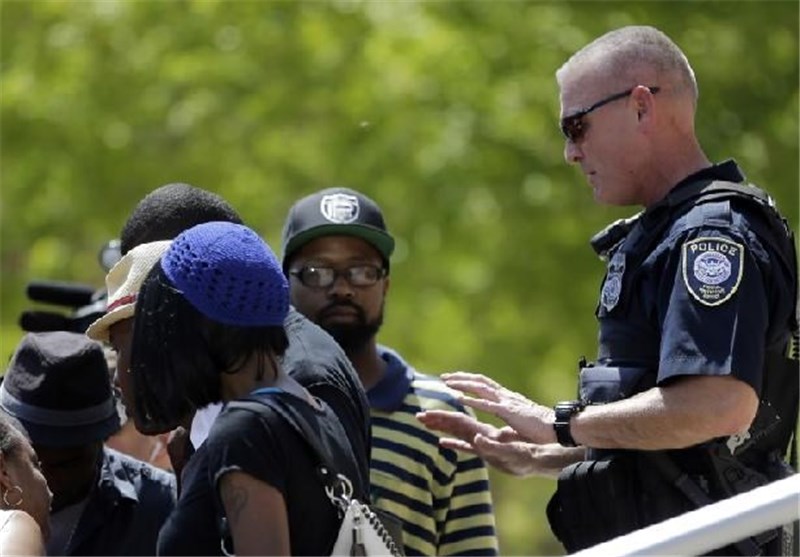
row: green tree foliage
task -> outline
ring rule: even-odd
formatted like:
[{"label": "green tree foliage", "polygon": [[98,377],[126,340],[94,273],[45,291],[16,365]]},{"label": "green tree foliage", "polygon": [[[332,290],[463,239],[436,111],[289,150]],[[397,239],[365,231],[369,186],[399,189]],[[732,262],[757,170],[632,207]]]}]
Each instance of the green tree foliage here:
[{"label": "green tree foliage", "polygon": [[[480,370],[546,404],[574,395],[577,357],[594,355],[596,330],[592,315],[603,268],[588,247],[588,237],[610,221],[638,210],[597,207],[579,171],[565,164],[557,122],[559,106],[553,73],[571,53],[599,34],[625,24],[653,24],[672,36],[690,57],[701,87],[698,132],[711,159],[737,158],[753,181],[770,191],[793,224],[798,218],[798,2],[219,2],[2,1],[2,157],[0,353],[7,359],[21,335],[16,316],[28,306],[23,287],[30,278],[72,280],[102,286],[103,274],[95,258],[100,245],[116,235],[134,203],[158,185],[181,180],[222,194],[277,250],[285,212],[296,198],[324,186],[345,185],[363,190],[382,204],[398,244],[382,341],[399,349],[422,371]],[[502,549],[505,554],[555,554],[563,552],[547,528],[544,510],[554,482],[492,475]]]}]

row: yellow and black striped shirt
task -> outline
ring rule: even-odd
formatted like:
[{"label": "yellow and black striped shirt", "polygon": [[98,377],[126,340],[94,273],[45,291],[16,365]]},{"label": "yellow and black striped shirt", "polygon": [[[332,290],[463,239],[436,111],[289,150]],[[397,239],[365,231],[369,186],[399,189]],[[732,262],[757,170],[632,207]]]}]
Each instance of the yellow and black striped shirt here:
[{"label": "yellow and black striped shirt", "polygon": [[373,501],[376,506],[398,517],[403,525],[403,542],[406,555],[498,555],[498,548],[487,466],[480,458],[467,453],[441,448],[438,444],[439,436],[422,425],[415,417],[416,412],[431,409],[441,409],[472,412],[457,401],[452,390],[436,377],[424,375],[411,368],[395,351],[379,346],[381,357],[388,363],[386,375],[367,393],[371,408],[372,430],[372,447],[370,477]]}]

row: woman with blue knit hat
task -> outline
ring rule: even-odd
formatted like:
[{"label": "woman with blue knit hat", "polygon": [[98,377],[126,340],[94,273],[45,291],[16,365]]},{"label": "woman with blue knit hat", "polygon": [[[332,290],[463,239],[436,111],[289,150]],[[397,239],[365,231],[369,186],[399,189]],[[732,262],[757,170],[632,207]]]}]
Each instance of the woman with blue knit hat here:
[{"label": "woman with blue knit hat", "polygon": [[[289,308],[288,284],[272,250],[254,231],[238,223],[212,222],[193,227],[179,235],[143,282],[136,304],[129,383],[138,419],[160,426],[174,426],[189,412],[218,401],[226,404],[206,439],[183,471],[182,493],[171,520],[160,532],[158,554],[177,554],[190,548],[193,554],[321,555],[330,554],[341,522],[318,477],[319,463],[301,435],[285,416],[296,416],[314,430],[337,472],[351,479],[354,495],[364,497],[369,487],[362,482],[348,438],[338,418],[325,403],[311,395],[282,369],[281,360],[288,343],[283,324]],[[190,542],[199,535],[193,517],[215,512],[220,516],[214,546],[198,547]]]}]

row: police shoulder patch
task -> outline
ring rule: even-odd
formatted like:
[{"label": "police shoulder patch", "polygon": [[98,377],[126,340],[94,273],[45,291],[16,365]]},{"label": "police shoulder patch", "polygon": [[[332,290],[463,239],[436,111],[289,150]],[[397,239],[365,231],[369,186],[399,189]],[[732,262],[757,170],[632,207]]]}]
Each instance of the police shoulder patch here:
[{"label": "police shoulder patch", "polygon": [[685,242],[682,247],[682,273],[685,286],[694,299],[707,306],[717,306],[723,304],[735,294],[742,279],[744,246],[727,238],[715,237],[700,237]]}]

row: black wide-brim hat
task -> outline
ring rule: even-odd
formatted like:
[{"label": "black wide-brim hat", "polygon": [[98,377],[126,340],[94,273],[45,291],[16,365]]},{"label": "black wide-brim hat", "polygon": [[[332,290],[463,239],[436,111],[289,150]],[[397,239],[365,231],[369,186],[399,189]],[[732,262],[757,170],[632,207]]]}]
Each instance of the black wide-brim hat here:
[{"label": "black wide-brim hat", "polygon": [[20,422],[33,444],[50,447],[74,447],[104,441],[121,427],[112,391],[110,374],[101,345],[82,334],[63,331],[26,334],[17,348],[0,385],[0,408]]}]

